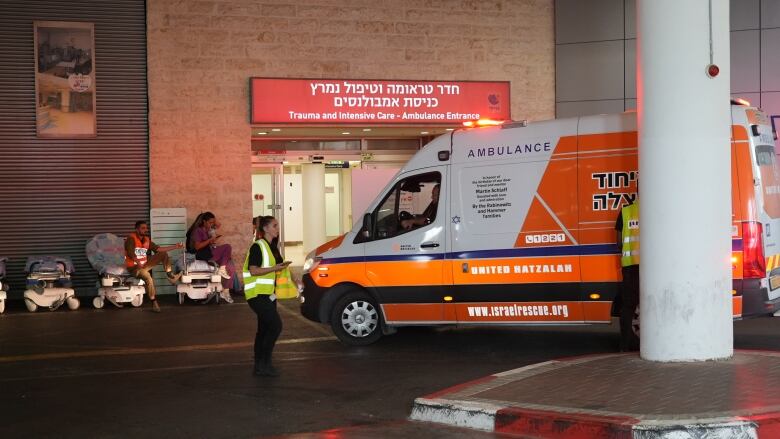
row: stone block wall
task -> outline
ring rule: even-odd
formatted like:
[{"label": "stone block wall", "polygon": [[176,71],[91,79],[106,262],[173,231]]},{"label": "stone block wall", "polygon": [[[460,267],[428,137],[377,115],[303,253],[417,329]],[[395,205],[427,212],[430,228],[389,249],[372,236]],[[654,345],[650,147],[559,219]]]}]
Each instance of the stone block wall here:
[{"label": "stone block wall", "polygon": [[234,258],[241,263],[249,241],[251,210],[251,177],[248,79],[253,76],[303,78],[511,81],[513,119],[551,119],[555,113],[554,22],[553,0],[210,0],[147,0],[151,207],[186,207],[191,221],[202,210],[212,210],[222,222],[227,242],[234,246]]}]

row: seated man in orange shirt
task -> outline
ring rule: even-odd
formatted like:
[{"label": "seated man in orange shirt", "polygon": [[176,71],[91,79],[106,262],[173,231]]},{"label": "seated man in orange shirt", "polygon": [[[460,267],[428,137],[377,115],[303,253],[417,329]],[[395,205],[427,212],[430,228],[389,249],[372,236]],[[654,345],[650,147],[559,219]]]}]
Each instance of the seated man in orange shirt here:
[{"label": "seated man in orange shirt", "polygon": [[155,265],[162,263],[169,281],[174,285],[182,275],[173,273],[167,251],[183,248],[182,243],[161,247],[152,242],[149,236],[149,227],[147,221],[137,221],[135,225],[135,231],[129,234],[125,241],[125,260],[126,266],[131,275],[144,281],[145,290],[152,304],[152,310],[160,313],[160,308],[157,302],[154,281],[151,274],[151,270]]}]

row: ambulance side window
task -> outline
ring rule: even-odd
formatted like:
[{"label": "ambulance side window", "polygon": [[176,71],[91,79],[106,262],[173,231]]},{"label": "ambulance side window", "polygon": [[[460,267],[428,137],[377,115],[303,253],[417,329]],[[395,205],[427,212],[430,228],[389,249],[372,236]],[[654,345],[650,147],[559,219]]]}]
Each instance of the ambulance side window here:
[{"label": "ambulance side window", "polygon": [[397,218],[395,214],[396,210],[398,195],[398,186],[393,188],[393,189],[379,206],[374,213],[375,223],[375,235],[372,239],[382,239],[394,236],[398,225]]},{"label": "ambulance side window", "polygon": [[441,174],[437,172],[431,172],[406,178],[398,182],[379,205],[372,214],[374,223],[373,236],[362,241],[369,241],[380,240],[397,236],[428,225],[435,220],[438,209],[439,188],[441,180]]}]

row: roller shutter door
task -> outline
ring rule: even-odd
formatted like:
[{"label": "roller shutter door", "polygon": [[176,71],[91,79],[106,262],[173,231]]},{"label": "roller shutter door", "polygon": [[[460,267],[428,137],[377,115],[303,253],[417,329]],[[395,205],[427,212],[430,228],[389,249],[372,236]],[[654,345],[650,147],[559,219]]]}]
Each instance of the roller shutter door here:
[{"label": "roller shutter door", "polygon": [[[27,256],[48,254],[70,256],[75,264],[74,288],[79,296],[95,294],[96,274],[87,262],[84,252],[86,241],[96,233],[109,232],[123,235],[130,231],[135,220],[149,218],[148,109],[146,66],[146,14],[144,0],[67,0],[1,0],[0,5],[0,256],[9,256],[8,277],[11,287],[10,298],[20,298],[24,289],[24,263]],[[95,27],[95,46],[97,137],[86,139],[53,139],[36,137],[33,24],[35,20],[92,22]]]}]

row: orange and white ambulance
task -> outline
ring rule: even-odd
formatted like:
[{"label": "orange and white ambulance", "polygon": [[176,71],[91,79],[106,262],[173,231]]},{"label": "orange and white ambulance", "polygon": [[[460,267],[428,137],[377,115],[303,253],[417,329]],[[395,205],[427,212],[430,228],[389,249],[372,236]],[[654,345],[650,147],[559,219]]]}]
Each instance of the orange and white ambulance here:
[{"label": "orange and white ambulance", "polygon": [[[370,344],[400,325],[443,325],[610,324],[621,276],[615,224],[619,209],[636,197],[638,173],[636,112],[457,130],[436,138],[413,157],[370,206],[362,222],[349,233],[323,245],[306,257],[301,311],[308,319],[329,324],[342,342],[352,345]],[[773,313],[780,302],[780,176],[774,146],[775,136],[766,115],[756,108],[732,103],[732,114],[733,310],[735,318]]]}]

